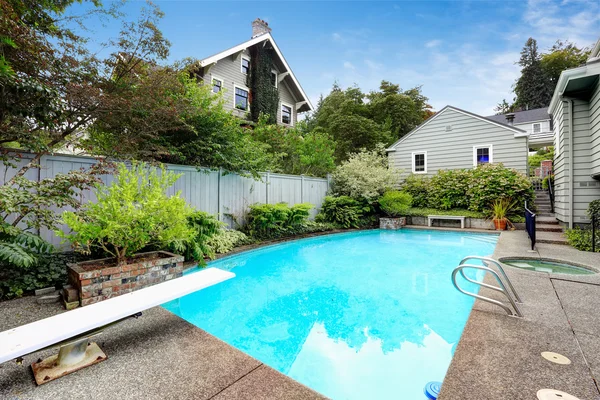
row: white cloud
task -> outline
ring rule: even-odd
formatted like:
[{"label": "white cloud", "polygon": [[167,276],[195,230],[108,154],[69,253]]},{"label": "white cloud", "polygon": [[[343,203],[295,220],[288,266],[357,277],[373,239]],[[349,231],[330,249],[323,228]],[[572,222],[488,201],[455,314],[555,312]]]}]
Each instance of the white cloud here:
[{"label": "white cloud", "polygon": [[437,40],[432,40],[425,43],[425,46],[428,48],[433,48],[439,46],[442,42],[443,41],[439,40],[435,39]]},{"label": "white cloud", "polygon": [[354,65],[350,62],[349,61],[345,61],[343,64],[343,65],[345,69],[354,70],[356,69]]},{"label": "white cloud", "polygon": [[383,66],[383,64],[367,59],[365,59],[364,62],[370,70],[378,70],[382,68]]},{"label": "white cloud", "polygon": [[343,40],[342,35],[336,32],[335,31],[332,35],[332,39],[337,42],[342,42]]}]

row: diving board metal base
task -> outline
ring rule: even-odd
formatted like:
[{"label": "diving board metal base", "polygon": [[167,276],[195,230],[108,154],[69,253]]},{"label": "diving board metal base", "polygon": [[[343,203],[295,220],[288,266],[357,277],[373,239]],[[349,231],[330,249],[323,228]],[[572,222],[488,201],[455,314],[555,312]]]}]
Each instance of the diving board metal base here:
[{"label": "diving board metal base", "polygon": [[102,362],[108,358],[106,355],[95,342],[89,342],[88,338],[84,339],[61,347],[58,354],[49,357],[41,361],[31,364],[36,383],[40,385],[77,371],[83,368]]}]

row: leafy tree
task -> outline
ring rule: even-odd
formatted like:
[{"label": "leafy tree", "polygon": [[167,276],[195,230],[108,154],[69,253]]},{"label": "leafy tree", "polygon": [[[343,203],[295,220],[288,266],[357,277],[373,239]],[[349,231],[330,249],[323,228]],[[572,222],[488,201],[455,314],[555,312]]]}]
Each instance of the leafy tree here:
[{"label": "leafy tree", "polygon": [[549,81],[551,91],[553,92],[562,71],[580,66],[584,64],[589,56],[590,50],[586,48],[579,48],[569,41],[564,41],[558,40],[552,47],[549,52],[541,55],[540,64]]},{"label": "leafy tree", "polygon": [[547,76],[542,68],[536,40],[532,38],[529,38],[522,50],[520,59],[518,63],[521,67],[521,75],[515,84],[514,91],[516,95],[515,106],[525,109],[532,109],[546,107],[550,102],[552,95],[552,90]]},{"label": "leafy tree", "polygon": [[546,148],[539,149],[536,154],[528,157],[528,162],[530,167],[535,168],[540,166],[542,161],[547,160],[554,160],[554,148],[555,147],[551,146],[546,149]]},{"label": "leafy tree", "polygon": [[507,99],[503,99],[502,102],[498,103],[496,107],[495,106],[494,111],[496,111],[496,115],[501,115],[512,112],[514,107],[515,106],[510,104],[505,100]]},{"label": "leafy tree", "polygon": [[320,128],[331,135],[336,144],[335,156],[338,162],[346,161],[350,155],[362,149],[373,150],[380,144],[389,145],[421,123],[432,114],[431,108],[427,103],[427,98],[422,95],[420,86],[403,92],[397,85],[387,81],[382,81],[379,91],[374,91],[368,94],[363,93],[359,87],[350,87],[344,91],[336,82],[329,95],[319,101],[316,111],[309,117],[308,126],[312,129]]},{"label": "leafy tree", "polygon": [[111,186],[96,185],[95,192],[98,201],[88,203],[83,210],[76,212],[65,211],[62,216],[64,222],[73,233],[66,234],[60,230],[55,231],[57,235],[70,241],[77,251],[88,254],[95,248],[100,249],[116,258],[119,264],[127,263],[127,258],[147,246],[172,247],[178,251],[184,251],[186,244],[192,242],[197,236],[198,232],[188,225],[188,218],[193,211],[179,193],[168,197],[167,192],[181,175],[166,171],[163,165],[160,169],[148,167],[142,163],[134,163],[129,170],[125,164],[119,164],[116,179]]}]

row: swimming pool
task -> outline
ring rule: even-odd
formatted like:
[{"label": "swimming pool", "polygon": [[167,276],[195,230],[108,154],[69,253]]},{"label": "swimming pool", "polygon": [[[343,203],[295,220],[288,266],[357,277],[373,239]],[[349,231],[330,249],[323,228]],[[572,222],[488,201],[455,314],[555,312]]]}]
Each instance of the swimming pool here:
[{"label": "swimming pool", "polygon": [[[423,399],[423,386],[430,381],[442,381],[473,304],[473,298],[460,294],[452,285],[450,274],[463,257],[469,255],[487,256],[493,253],[497,235],[404,229],[397,231],[368,231],[330,235],[279,244],[214,261],[209,266],[235,271],[236,278],[165,304],[168,310],[296,380],[333,399],[395,398]],[[464,284],[470,290],[477,290]]]}]

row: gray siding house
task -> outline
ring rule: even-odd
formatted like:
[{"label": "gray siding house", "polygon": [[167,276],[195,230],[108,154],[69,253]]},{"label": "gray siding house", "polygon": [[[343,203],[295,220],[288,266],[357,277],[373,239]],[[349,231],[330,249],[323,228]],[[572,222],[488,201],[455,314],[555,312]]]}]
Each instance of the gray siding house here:
[{"label": "gray siding house", "polygon": [[548,112],[548,107],[522,111],[500,115],[487,116],[486,118],[498,122],[508,124],[525,131],[529,134],[528,144],[530,148],[539,148],[553,145],[553,126],[551,117]]},{"label": "gray siding house", "polygon": [[554,135],[555,157],[554,163],[555,179],[555,207],[556,219],[571,228],[578,224],[585,224],[590,222],[586,212],[589,203],[593,200],[600,199],[600,87],[599,83],[600,69],[600,39],[594,47],[586,65],[563,71],[558,81],[549,109],[554,121]]},{"label": "gray siding house", "polygon": [[212,85],[214,93],[222,92],[225,100],[225,107],[237,116],[244,119],[252,106],[252,94],[247,84],[247,79],[250,68],[250,53],[249,49],[253,46],[267,46],[274,51],[275,55],[271,68],[272,74],[272,83],[278,90],[280,101],[277,114],[277,123],[286,126],[292,126],[297,122],[298,113],[310,111],[314,108],[271,35],[271,29],[265,21],[257,19],[252,22],[252,36],[250,40],[199,61],[199,74],[205,84]]},{"label": "gray siding house", "polygon": [[399,140],[387,149],[390,165],[401,170],[404,177],[411,173],[425,175],[433,175],[439,170],[472,168],[482,163],[503,163],[506,167],[513,168],[527,175],[528,141],[529,133],[513,126],[488,119],[484,117],[450,106],[446,106],[441,110]]}]

